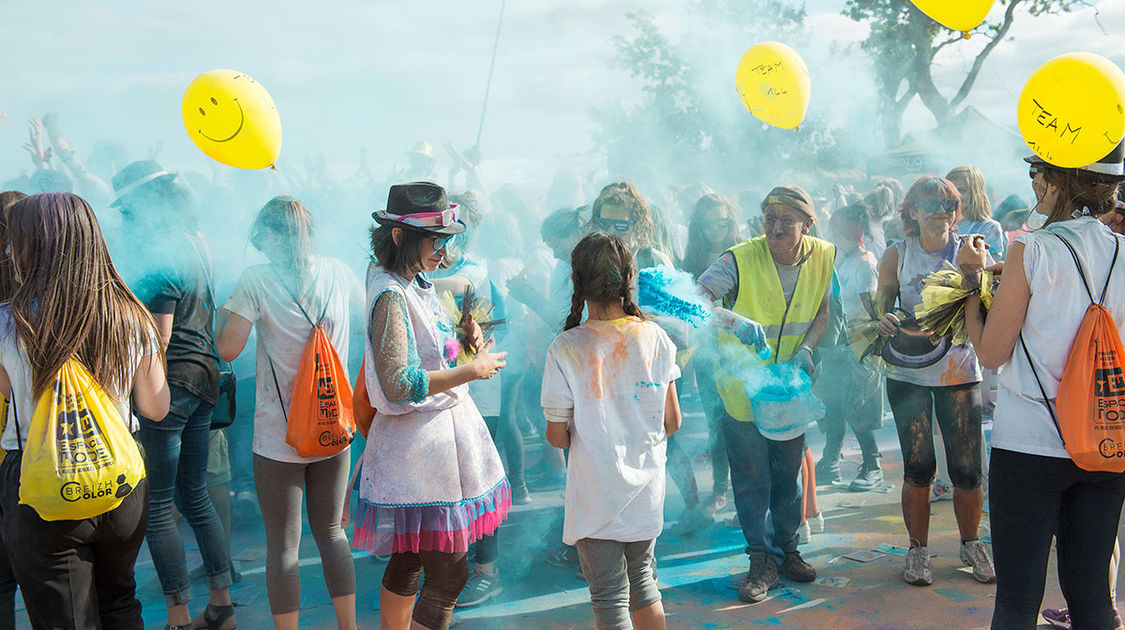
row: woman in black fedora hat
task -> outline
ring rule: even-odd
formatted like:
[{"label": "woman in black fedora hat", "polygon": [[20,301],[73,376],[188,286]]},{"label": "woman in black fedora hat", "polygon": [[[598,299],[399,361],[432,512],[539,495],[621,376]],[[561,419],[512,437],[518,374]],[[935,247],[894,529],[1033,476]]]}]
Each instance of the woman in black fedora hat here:
[{"label": "woman in black fedora hat", "polygon": [[[493,377],[505,366],[505,353],[492,353],[492,342],[484,343],[479,326],[469,319],[460,337],[439,302],[426,275],[440,267],[447,248],[461,238],[465,228],[456,205],[449,204],[444,189],[426,181],[391,186],[386,210],[372,213],[378,225],[371,232],[373,260],[367,276],[368,323],[366,353],[366,382],[372,406],[376,409],[364,455],[353,546],[378,555],[392,554],[382,581],[379,612],[385,628],[407,629],[413,622],[427,629],[447,628],[456,601],[468,578],[468,544],[494,533],[510,507],[511,490],[486,425],[468,393],[468,382]],[[471,362],[455,365],[463,344],[475,355]],[[419,577],[424,570],[427,575],[417,600]]]}]

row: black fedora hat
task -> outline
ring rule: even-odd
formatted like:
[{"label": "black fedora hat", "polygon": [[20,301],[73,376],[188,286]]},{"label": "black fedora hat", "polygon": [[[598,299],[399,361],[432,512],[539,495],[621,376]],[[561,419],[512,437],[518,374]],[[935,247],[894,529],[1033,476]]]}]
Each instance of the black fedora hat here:
[{"label": "black fedora hat", "polygon": [[389,191],[386,211],[374,211],[371,217],[382,226],[419,230],[433,234],[454,235],[465,232],[465,224],[460,221],[458,205],[449,203],[444,187],[431,182],[417,181],[401,184],[392,185]]},{"label": "black fedora hat", "polygon": [[155,160],[141,160],[130,163],[119,171],[112,177],[111,182],[116,196],[110,206],[119,206],[124,198],[151,182],[162,180],[170,180],[176,177],[178,173],[166,171]]}]

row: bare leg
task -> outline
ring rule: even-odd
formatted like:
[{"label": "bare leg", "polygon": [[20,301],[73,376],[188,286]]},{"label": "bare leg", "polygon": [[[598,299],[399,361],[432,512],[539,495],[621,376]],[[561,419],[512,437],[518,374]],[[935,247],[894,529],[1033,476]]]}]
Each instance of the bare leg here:
[{"label": "bare leg", "polygon": [[633,620],[636,630],[665,630],[666,626],[664,609],[660,601],[632,613]]},{"label": "bare leg", "polygon": [[338,630],[357,630],[356,613],[356,599],[355,594],[351,594],[332,598],[332,603],[336,617],[338,626]]},{"label": "bare leg", "polygon": [[930,486],[914,486],[908,482],[903,484],[901,495],[901,503],[903,516],[910,540],[911,546],[928,546],[928,539],[930,508]]},{"label": "bare leg", "polygon": [[962,542],[978,539],[978,531],[983,509],[984,495],[982,486],[971,490],[965,490],[955,487],[953,493],[954,512]]},{"label": "bare leg", "polygon": [[411,626],[411,617],[416,596],[406,596],[398,595],[390,591],[385,587],[381,587],[380,596],[380,630],[409,630]]}]

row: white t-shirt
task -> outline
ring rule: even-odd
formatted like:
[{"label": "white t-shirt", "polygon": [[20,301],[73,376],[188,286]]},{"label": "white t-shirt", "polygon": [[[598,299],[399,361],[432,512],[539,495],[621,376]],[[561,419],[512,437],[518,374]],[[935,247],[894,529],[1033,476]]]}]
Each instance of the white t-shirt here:
[{"label": "white t-shirt", "polygon": [[1125,323],[1125,237],[1117,236],[1095,218],[1082,218],[1054,224],[1045,229],[1021,235],[1013,241],[1025,244],[1023,259],[1031,296],[1021,333],[1034,364],[1034,375],[1019,341],[999,374],[997,402],[992,435],[992,447],[1033,455],[1070,458],[1047,410],[1035,378],[1037,374],[1048,396],[1053,399],[1057,396],[1061,379],[1075,338],[1090,302],[1072,258],[1066,247],[1053,233],[1059,234],[1075,248],[1096,299],[1105,283],[1115,248],[1115,239],[1121,242],[1121,251],[1106,294],[1105,304],[1121,331]]},{"label": "white t-shirt", "polygon": [[665,488],[666,436],[664,428],[664,407],[669,384],[681,376],[675,361],[675,347],[665,332],[655,323],[628,317],[610,321],[590,320],[557,336],[548,348],[541,397],[542,406],[548,409],[574,409],[567,474],[563,539],[568,545],[585,538],[633,542],[655,539],[662,531]]},{"label": "white t-shirt", "polygon": [[[0,439],[0,447],[7,451],[19,450],[25,441],[38,399],[32,392],[32,370],[30,361],[17,336],[8,303],[0,306],[0,363],[8,375],[11,387],[11,398],[8,406],[7,423]],[[143,356],[149,356],[158,352],[156,332],[153,331],[152,343],[145,349],[139,330],[131,345],[133,359],[130,363],[128,377],[130,383]],[[131,415],[130,404],[131,391],[117,392],[105,387],[105,391],[115,401],[114,406],[131,431],[136,431],[139,425],[136,419]],[[20,434],[17,440],[15,416],[18,412]]]},{"label": "white t-shirt", "polygon": [[[318,461],[326,458],[303,458],[285,441],[288,421],[279,400],[284,399],[288,411],[293,386],[312,326],[293,299],[296,284],[288,277],[286,285],[271,264],[252,266],[246,269],[223,308],[253,323],[257,329],[256,404],[252,451],[256,454],[279,462],[302,463]],[[332,258],[312,256],[299,298],[304,311],[315,321],[324,312],[322,326],[347,371],[350,315],[350,305],[360,286],[355,274],[343,262]]]}]

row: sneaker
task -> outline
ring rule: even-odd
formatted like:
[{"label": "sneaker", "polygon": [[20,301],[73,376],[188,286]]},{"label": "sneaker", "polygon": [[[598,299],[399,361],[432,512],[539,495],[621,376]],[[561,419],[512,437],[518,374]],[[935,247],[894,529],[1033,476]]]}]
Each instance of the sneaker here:
[{"label": "sneaker", "polygon": [[981,583],[989,584],[996,582],[995,570],[988,549],[987,544],[979,540],[962,542],[960,550],[960,557],[962,562],[973,567],[972,575],[973,579]]},{"label": "sneaker", "polygon": [[1114,610],[1114,630],[1125,630],[1125,623],[1122,619],[1115,605]]},{"label": "sneaker", "polygon": [[547,563],[553,566],[564,568],[575,568],[580,567],[577,551],[575,547],[564,545],[562,546],[548,549],[545,555],[545,559]]},{"label": "sneaker", "polygon": [[871,464],[865,463],[861,466],[857,477],[853,480],[849,486],[849,490],[855,492],[861,492],[874,490],[880,487],[884,480],[884,474],[877,459]]},{"label": "sneaker", "polygon": [[809,521],[805,520],[799,527],[797,531],[798,541],[798,545],[808,544],[811,540],[811,527]]},{"label": "sneaker", "polygon": [[524,505],[530,503],[532,499],[530,492],[526,483],[525,483],[512,487],[511,494],[512,503],[518,505]]},{"label": "sneaker", "polygon": [[904,581],[910,584],[921,586],[927,586],[933,583],[932,571],[933,569],[927,546],[917,546],[909,549],[905,559]]},{"label": "sneaker", "polygon": [[464,608],[476,606],[496,597],[502,593],[502,586],[498,573],[492,574],[485,573],[478,566],[471,574],[465,586],[455,604],[455,608]]},{"label": "sneaker", "polygon": [[952,500],[953,496],[953,492],[951,487],[947,483],[940,479],[936,479],[931,488],[931,502],[935,502],[947,500]]},{"label": "sneaker", "polygon": [[248,523],[258,521],[262,518],[256,494],[253,492],[243,490],[237,493],[234,497],[231,508],[232,512],[232,521],[235,523]]},{"label": "sneaker", "polygon": [[824,518],[822,512],[817,512],[813,517],[807,520],[810,527],[810,534],[819,534],[824,532]]},{"label": "sneaker", "polygon": [[680,536],[690,536],[695,534],[701,529],[714,522],[714,516],[707,513],[706,508],[703,504],[698,504],[690,508],[685,509],[675,524],[669,528],[669,533]]},{"label": "sneaker", "polygon": [[840,458],[838,457],[833,460],[829,460],[824,458],[817,462],[814,468],[817,482],[817,485],[832,485],[842,480],[840,468]]},{"label": "sneaker", "polygon": [[1067,608],[1061,609],[1044,609],[1041,613],[1042,617],[1053,627],[1057,628],[1061,628],[1065,630],[1070,630],[1071,626],[1071,622]]},{"label": "sneaker", "polygon": [[816,576],[816,572],[814,568],[802,558],[799,552],[794,551],[786,553],[785,557],[781,566],[781,571],[784,576],[791,581],[796,582],[811,582],[815,580]]},{"label": "sneaker", "polygon": [[747,576],[739,586],[738,591],[739,600],[749,603],[757,603],[762,601],[766,598],[768,591],[779,586],[778,569],[777,563],[769,554],[757,552],[750,555],[750,566]]}]

